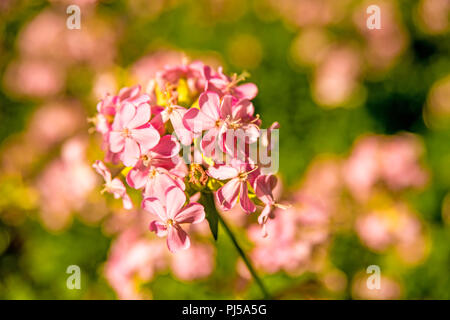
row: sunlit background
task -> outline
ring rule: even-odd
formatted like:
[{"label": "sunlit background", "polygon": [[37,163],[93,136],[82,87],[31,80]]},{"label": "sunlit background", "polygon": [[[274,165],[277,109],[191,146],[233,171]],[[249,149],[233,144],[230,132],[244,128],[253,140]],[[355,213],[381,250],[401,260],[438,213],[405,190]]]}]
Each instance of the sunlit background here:
[{"label": "sunlit background", "polygon": [[[228,73],[248,71],[260,92],[253,102],[266,127],[276,120],[280,123],[280,162],[278,196],[293,207],[285,211],[276,211],[276,219],[268,223],[269,238],[261,238],[255,214],[247,216],[237,210],[224,213],[275,299],[450,299],[450,0],[359,1],[355,0],[137,0],[130,1],[60,0],[47,1],[1,0],[0,11],[0,299],[218,299],[261,298],[260,293],[224,231],[219,229],[219,241],[214,243],[206,222],[193,230],[193,244],[190,250],[171,255],[163,241],[148,231],[149,216],[145,212],[121,210],[121,202],[100,194],[101,182],[91,166],[93,160],[102,158],[99,135],[93,134],[87,119],[95,113],[97,101],[107,93],[115,94],[121,87],[140,83],[143,87],[163,65],[180,63],[187,58],[222,67]],[[81,30],[68,30],[66,8],[73,3],[81,8]],[[381,30],[368,30],[366,8],[374,3],[381,8]],[[77,264],[81,270],[81,290],[68,290],[66,267]],[[381,289],[371,291],[366,284],[369,265],[379,265],[381,272]]]}]

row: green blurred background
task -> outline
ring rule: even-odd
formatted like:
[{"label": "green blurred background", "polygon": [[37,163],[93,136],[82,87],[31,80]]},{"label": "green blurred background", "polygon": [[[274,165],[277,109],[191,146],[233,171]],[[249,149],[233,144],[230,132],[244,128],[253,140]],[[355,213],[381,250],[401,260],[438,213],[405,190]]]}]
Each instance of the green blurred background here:
[{"label": "green blurred background", "polygon": [[[247,70],[260,92],[253,102],[266,127],[276,120],[280,123],[280,176],[284,185],[283,197],[288,200],[300,186],[310,165],[319,157],[348,157],[358,138],[369,133],[392,136],[411,132],[422,146],[421,165],[428,171],[428,182],[422,186],[388,193],[391,198],[401,197],[417,214],[425,235],[426,253],[415,263],[405,263],[391,250],[374,250],[362,241],[353,227],[331,228],[326,245],[326,267],[306,268],[300,272],[260,272],[274,297],[284,299],[329,299],[374,298],[358,291],[356,281],[370,264],[380,265],[382,274],[395,280],[395,293],[378,296],[384,298],[427,299],[450,299],[450,2],[446,0],[388,1],[328,0],[233,0],[39,1],[3,0],[0,5],[0,195],[0,299],[113,299],[118,297],[104,273],[104,263],[108,260],[111,244],[119,235],[107,228],[111,210],[118,211],[116,202],[99,194],[100,183],[87,172],[90,163],[102,155],[97,137],[88,134],[87,118],[93,116],[98,99],[106,92],[139,82],[144,86],[147,77],[167,63],[178,60],[180,51],[193,60],[200,59],[215,66],[222,65],[228,74]],[[163,268],[148,281],[141,281],[139,288],[154,299],[192,299],[259,298],[260,292],[236,267],[237,253],[223,232],[219,237],[212,274],[200,280],[181,280],[168,268]],[[64,158],[64,144],[72,138],[87,141],[85,159],[72,165],[94,182],[85,186],[64,176],[55,159]],[[372,3],[381,7],[382,30],[367,30],[365,23],[368,16],[365,10]],[[77,264],[83,272],[81,290],[67,290],[66,267]],[[75,3],[81,7],[81,30],[66,29],[66,7]],[[48,176],[64,178],[69,190],[64,194],[67,198],[55,204],[51,190],[60,186]],[[235,227],[246,249],[251,250],[252,244],[241,225]]]}]

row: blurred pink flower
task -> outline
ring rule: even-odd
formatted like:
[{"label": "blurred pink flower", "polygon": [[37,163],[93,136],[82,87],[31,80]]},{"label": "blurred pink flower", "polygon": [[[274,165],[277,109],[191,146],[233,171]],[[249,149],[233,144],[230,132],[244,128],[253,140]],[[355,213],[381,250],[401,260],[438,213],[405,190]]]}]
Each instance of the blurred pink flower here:
[{"label": "blurred pink flower", "polygon": [[[78,30],[69,30],[66,26],[66,21],[67,17],[65,12],[49,9],[43,10],[26,25],[21,31],[19,35],[19,45],[21,55],[28,58],[42,59],[54,61],[63,70],[74,63],[85,62],[95,68],[104,67],[111,65],[115,57],[115,37],[109,26],[102,21],[98,15],[94,17],[88,14],[88,7],[83,5],[83,19],[82,28]],[[81,2],[87,3],[87,1],[78,1]]]},{"label": "blurred pink flower", "polygon": [[[331,0],[270,0],[271,5],[278,10],[284,19],[291,24],[297,27],[302,27],[314,25],[326,25],[330,23],[335,19],[339,12],[338,9],[339,5]],[[341,6],[346,4],[340,4]]]},{"label": "blurred pink flower", "polygon": [[361,138],[354,146],[350,155],[344,163],[342,169],[343,177],[348,187],[357,200],[367,200],[374,185],[379,178],[379,163],[378,159],[379,143],[379,139],[375,136]]},{"label": "blurred pink flower", "polygon": [[164,242],[158,239],[151,239],[143,237],[140,232],[133,228],[128,228],[115,239],[110,249],[109,256],[104,268],[104,273],[106,278],[117,294],[119,299],[136,300],[150,298],[152,294],[147,294],[139,288],[139,285],[152,279],[157,271],[165,268],[167,264],[167,252]]},{"label": "blurred pink flower", "polygon": [[383,252],[390,247],[394,247],[402,260],[407,263],[413,264],[422,260],[425,256],[427,252],[425,234],[420,220],[403,204],[398,203],[393,206],[385,209],[375,210],[367,214],[362,215],[357,218],[355,227],[358,235],[362,241],[371,249],[379,252]]},{"label": "blurred pink flower", "polygon": [[421,0],[418,6],[418,17],[421,24],[423,28],[427,32],[433,34],[437,34],[444,33],[449,30],[449,26],[450,26],[448,17],[450,13],[450,0]]},{"label": "blurred pink flower", "polygon": [[53,96],[59,92],[63,88],[65,80],[65,72],[55,63],[49,60],[24,59],[10,63],[6,69],[3,81],[6,87],[14,93],[16,94],[39,98]]},{"label": "blurred pink flower", "polygon": [[[407,46],[408,42],[408,35],[402,22],[398,7],[395,1],[387,0],[379,0],[375,1],[363,1],[360,5],[355,8],[353,20],[360,33],[366,38],[366,47],[364,51],[365,59],[368,63],[369,69],[379,69],[383,70],[392,66],[396,59],[399,58]],[[367,28],[367,15],[366,10],[369,5],[379,5],[381,12],[381,29],[377,30],[371,30]]]},{"label": "blurred pink flower", "polygon": [[416,135],[397,135],[391,138],[387,138],[382,146],[380,159],[381,171],[381,175],[388,185],[388,186],[394,190],[403,189],[409,187],[423,187],[427,182],[428,178],[428,174],[422,166],[420,162],[420,158],[423,153],[423,145]]},{"label": "blurred pink flower", "polygon": [[63,48],[64,35],[66,27],[66,17],[58,14],[50,10],[43,10],[22,28],[18,36],[18,43],[21,54],[27,57],[60,59],[61,54],[64,54],[64,50],[59,50]]},{"label": "blurred pink flower", "polygon": [[381,276],[380,285],[380,289],[369,289],[367,285],[367,280],[370,275],[363,273],[356,275],[353,280],[352,287],[352,296],[357,299],[382,300],[391,300],[400,299],[402,295],[402,287],[397,281],[392,278],[382,275]]},{"label": "blurred pink flower", "polygon": [[82,208],[89,193],[94,189],[96,182],[96,178],[85,158],[85,152],[87,143],[84,138],[76,137],[67,141],[62,148],[61,157],[51,162],[38,177],[36,182],[36,186],[40,194],[41,208],[41,218],[45,226],[51,230],[61,230],[69,224],[73,212]]},{"label": "blurred pink flower", "polygon": [[32,116],[26,135],[28,140],[39,149],[44,151],[57,143],[62,141],[72,135],[78,130],[85,126],[85,115],[80,104],[75,101],[67,101],[61,100],[47,103],[40,107]]},{"label": "blurred pink flower", "polygon": [[348,101],[359,85],[359,79],[361,71],[361,62],[358,52],[352,48],[340,47],[329,50],[323,60],[319,65],[315,72],[313,90],[313,96],[319,104],[331,107],[337,106],[343,104]]},{"label": "blurred pink flower", "polygon": [[358,217],[356,224],[356,230],[359,235],[366,244],[366,245],[375,250],[380,251],[386,249],[390,245],[393,240],[393,234],[391,234],[389,216],[381,214],[373,213],[372,213]]},{"label": "blurred pink flower", "polygon": [[209,244],[192,244],[189,250],[182,250],[172,255],[170,264],[174,275],[180,279],[188,281],[200,279],[208,277],[212,273],[214,266],[214,250]]},{"label": "blurred pink flower", "polygon": [[182,63],[183,59],[183,54],[179,52],[175,51],[166,51],[162,50],[145,56],[136,61],[131,68],[131,74],[136,78],[138,83],[142,85],[145,89],[150,80],[154,78],[159,70],[166,66],[170,65],[174,65]]},{"label": "blurred pink flower", "polygon": [[[253,225],[249,228],[248,232],[249,238],[256,244],[250,255],[256,266],[269,273],[274,273],[283,270],[290,273],[296,274],[308,269],[315,268],[314,263],[314,254],[319,247],[327,242],[328,234],[328,227],[329,219],[326,212],[315,202],[305,197],[302,202],[292,203],[293,206],[285,210],[275,209],[274,214],[274,219],[270,220],[266,223],[267,237],[262,237],[257,227]],[[305,217],[315,216],[315,218],[309,220]]]},{"label": "blurred pink flower", "polygon": [[364,201],[368,199],[376,183],[380,182],[383,183],[392,190],[399,190],[411,187],[417,188],[422,187],[428,182],[428,172],[421,166],[420,159],[423,153],[423,148],[421,143],[416,136],[409,134],[403,134],[394,136],[379,136],[373,135],[363,137],[356,142],[350,155],[343,165],[342,173],[346,183],[355,198],[360,201]]}]

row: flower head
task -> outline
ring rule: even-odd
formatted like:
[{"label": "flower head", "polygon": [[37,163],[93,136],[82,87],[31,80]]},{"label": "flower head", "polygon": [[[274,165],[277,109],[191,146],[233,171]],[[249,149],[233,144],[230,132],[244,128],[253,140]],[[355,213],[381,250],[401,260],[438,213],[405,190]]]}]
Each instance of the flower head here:
[{"label": "flower head", "polygon": [[[97,106],[97,114],[92,121],[103,139],[103,147],[106,151],[105,160],[116,165],[122,164],[121,174],[126,172],[126,182],[128,186],[141,192],[143,198],[142,207],[158,218],[150,223],[150,230],[161,236],[167,236],[167,244],[171,252],[189,248],[191,240],[181,225],[198,223],[205,219],[205,210],[201,204],[193,201],[197,196],[202,204],[207,194],[214,193],[218,207],[224,211],[230,210],[239,202],[241,208],[247,213],[257,211],[257,205],[264,207],[258,221],[264,227],[274,207],[283,208],[275,201],[272,191],[277,179],[271,175],[262,175],[263,166],[258,167],[262,162],[254,158],[252,151],[263,148],[272,149],[271,132],[279,127],[278,123],[273,124],[267,133],[260,131],[261,122],[251,101],[257,95],[257,87],[251,83],[241,84],[246,75],[227,77],[221,69],[215,70],[199,61],[189,63],[185,61],[178,65],[168,65],[158,72],[153,71],[143,94],[140,85],[121,89],[117,95],[107,95]],[[93,167],[106,178],[105,190],[124,200],[124,206],[131,207],[126,187],[118,177],[113,178],[103,162],[97,161]],[[264,174],[271,172],[265,169]]]}]

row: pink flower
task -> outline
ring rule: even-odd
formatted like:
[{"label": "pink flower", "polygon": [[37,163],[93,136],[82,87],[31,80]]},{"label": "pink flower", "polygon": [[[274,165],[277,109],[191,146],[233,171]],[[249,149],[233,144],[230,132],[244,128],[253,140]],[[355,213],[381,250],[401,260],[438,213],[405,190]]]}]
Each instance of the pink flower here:
[{"label": "pink flower", "polygon": [[180,279],[188,281],[206,278],[211,274],[214,268],[214,250],[209,244],[199,244],[193,243],[189,250],[180,251],[172,255],[171,264],[171,268],[174,275]]},{"label": "pink flower", "polygon": [[139,101],[146,102],[148,102],[149,98],[147,95],[140,95],[141,90],[141,86],[140,85],[136,85],[132,87],[125,87],[120,90],[117,97],[115,98],[117,99],[119,103],[127,101],[130,102],[134,102],[136,105],[139,104]]},{"label": "pink flower", "polygon": [[98,113],[95,120],[96,127],[97,131],[103,134],[106,134],[110,132],[112,128],[112,123],[115,116],[120,106],[125,102],[136,103],[142,102],[143,103],[148,102],[148,96],[144,95],[139,99],[139,95],[141,88],[139,85],[130,88],[126,87],[121,89],[118,95],[114,96],[107,94],[97,105],[97,109]]},{"label": "pink flower", "polygon": [[194,93],[198,92],[203,91],[206,85],[206,81],[204,73],[204,64],[198,60],[188,64],[185,63],[180,65],[170,66],[166,66],[164,71],[157,73],[156,77],[159,88],[166,88],[166,84],[178,85],[179,80],[183,78],[186,79],[189,90]]},{"label": "pink flower", "polygon": [[184,116],[183,121],[185,127],[194,132],[199,133],[205,130],[208,130],[202,140],[201,145],[203,150],[208,150],[210,155],[217,140],[222,151],[227,151],[232,155],[236,154],[235,145],[235,139],[227,139],[227,134],[233,134],[235,130],[241,129],[246,136],[245,143],[253,143],[259,138],[258,118],[253,117],[254,108],[250,101],[245,99],[238,101],[230,95],[226,95],[221,98],[217,93],[211,92],[205,92],[200,95],[199,100],[200,110],[194,108],[189,110]]},{"label": "pink flower", "polygon": [[169,180],[171,180],[173,185],[176,185],[184,190],[185,186],[183,180],[184,174],[178,171],[176,165],[181,161],[178,155],[180,148],[178,141],[172,135],[166,135],[160,139],[159,143],[147,153],[143,154],[133,169],[131,169],[127,176],[127,182],[132,188],[139,189],[144,188],[144,195],[150,196],[157,186],[165,183]]},{"label": "pink flower", "polygon": [[112,179],[110,171],[107,168],[102,161],[96,160],[92,167],[101,175],[102,175],[105,181],[105,189],[101,192],[108,192],[113,194],[116,199],[122,198],[124,209],[130,209],[133,207],[132,202],[130,198],[126,192],[126,188],[122,181],[118,178]]},{"label": "pink flower", "polygon": [[216,199],[222,210],[227,211],[234,207],[238,199],[241,207],[245,212],[250,213],[255,211],[256,207],[250,199],[248,195],[248,183],[249,175],[257,169],[255,168],[248,170],[249,166],[243,163],[233,164],[235,166],[223,165],[208,168],[208,174],[212,177],[219,180],[225,180],[230,179],[227,183],[220,188],[216,193]]},{"label": "pink flower", "polygon": [[96,185],[97,177],[86,161],[86,155],[87,141],[82,136],[76,136],[66,141],[62,146],[61,156],[49,163],[37,178],[36,186],[39,193],[40,205],[39,215],[45,227],[54,231],[63,229],[68,226],[71,221],[73,212],[82,212],[89,194]]},{"label": "pink flower", "polygon": [[167,266],[167,253],[164,242],[159,239],[150,239],[142,235],[140,231],[136,226],[132,225],[122,232],[112,243],[104,269],[104,275],[111,286],[117,294],[119,299],[134,300],[146,299],[150,298],[145,290],[139,287],[142,284],[148,282],[161,270],[164,270]]},{"label": "pink flower", "polygon": [[289,207],[287,206],[276,203],[273,195],[273,191],[276,186],[277,182],[277,178],[273,175],[261,175],[256,178],[254,185],[256,196],[266,205],[258,218],[258,223],[262,226],[263,230],[263,237],[267,236],[265,225],[269,218],[273,218],[272,211],[273,207],[277,207],[281,209],[286,209]]},{"label": "pink flower", "polygon": [[159,198],[155,197],[148,197],[144,199],[142,205],[145,210],[157,216],[159,220],[155,220],[150,223],[150,230],[155,232],[158,237],[167,236],[167,246],[171,252],[190,248],[190,239],[186,232],[181,228],[181,224],[189,223],[196,224],[202,222],[205,217],[204,207],[198,203],[192,202],[185,206],[186,198],[185,194],[181,189],[175,186],[171,186],[164,192],[159,193]]},{"label": "pink flower", "polygon": [[116,114],[123,104],[127,102],[137,104],[148,102],[149,98],[147,95],[140,95],[141,87],[138,85],[130,88],[126,87],[121,89],[118,95],[112,96],[108,94],[97,105],[97,109],[98,113],[95,117],[90,119],[95,124],[97,132],[102,133],[103,141],[102,147],[106,152],[106,160],[115,164],[119,163],[121,156],[121,152],[115,153],[110,150],[110,134],[113,129],[113,122]]},{"label": "pink flower", "polygon": [[205,91],[210,91],[215,92],[222,96],[228,94],[232,95],[238,99],[246,99],[250,100],[254,98],[257,94],[258,90],[255,84],[251,83],[247,83],[239,86],[237,84],[245,78],[243,76],[239,77],[235,74],[231,78],[223,74],[222,69],[223,68],[219,68],[218,72],[212,74],[212,71],[210,67],[205,67],[205,71],[204,71],[207,82],[207,86]]},{"label": "pink flower", "polygon": [[110,146],[110,150],[115,153],[122,153],[122,159],[125,166],[134,166],[138,161],[142,153],[146,152],[153,147],[159,142],[160,138],[159,132],[148,123],[151,116],[151,111],[150,106],[146,103],[140,103],[137,107],[133,104],[128,102],[122,105],[114,120],[111,132],[109,138]]}]

